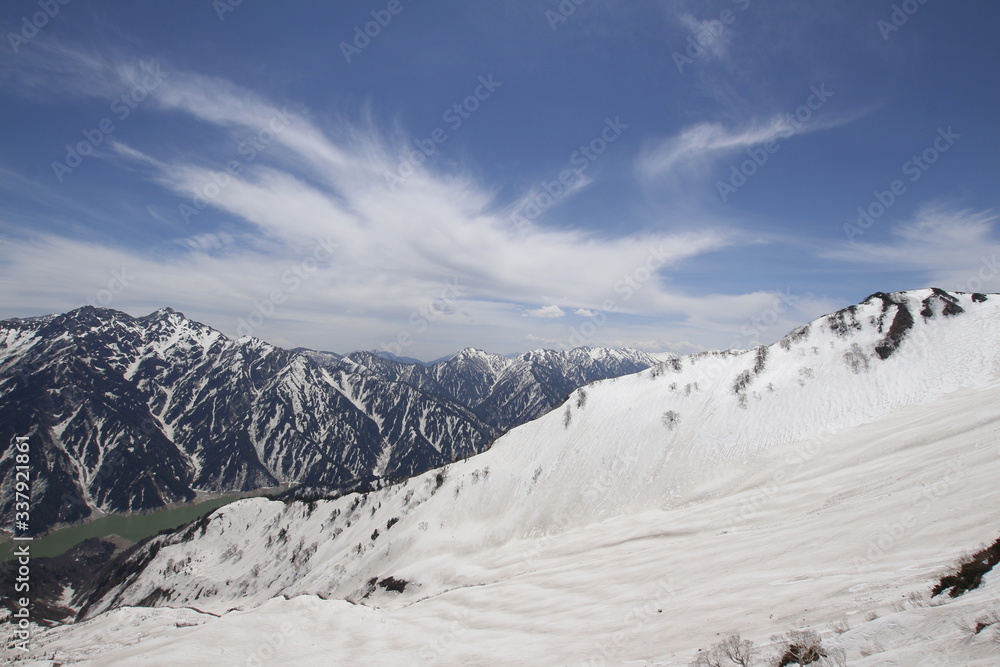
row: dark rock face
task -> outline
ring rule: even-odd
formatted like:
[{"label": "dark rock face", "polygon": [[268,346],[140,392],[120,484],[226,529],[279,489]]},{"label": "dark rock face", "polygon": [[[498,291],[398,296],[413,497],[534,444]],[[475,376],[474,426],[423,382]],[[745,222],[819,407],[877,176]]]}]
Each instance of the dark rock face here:
[{"label": "dark rock face", "polygon": [[[877,292],[866,299],[862,304],[868,304],[876,300],[881,300],[881,312],[874,323],[878,328],[879,333],[884,333],[885,337],[875,347],[876,354],[883,360],[888,359],[899,346],[908,332],[914,326],[914,318],[909,309],[906,299],[894,300],[892,296],[882,292]],[[885,324],[891,312],[892,316],[891,324],[886,328]]]},{"label": "dark rock face", "polygon": [[938,313],[945,317],[949,317],[959,315],[966,311],[959,305],[957,297],[937,288],[932,288],[933,294],[922,301],[922,308],[920,314],[925,318],[931,318],[936,317]]}]

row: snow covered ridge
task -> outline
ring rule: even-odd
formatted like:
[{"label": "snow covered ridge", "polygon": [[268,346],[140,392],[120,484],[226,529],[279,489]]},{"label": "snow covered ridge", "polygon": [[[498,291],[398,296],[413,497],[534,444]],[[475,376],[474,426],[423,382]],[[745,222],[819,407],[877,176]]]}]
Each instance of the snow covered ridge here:
[{"label": "snow covered ridge", "polygon": [[[633,375],[601,381],[576,390],[561,407],[502,436],[488,452],[375,492],[308,504],[287,504],[259,499],[239,501],[186,530],[158,538],[131,556],[100,590],[87,595],[86,616],[120,605],[192,605],[212,611],[252,607],[276,596],[310,594],[368,604],[405,605],[449,591],[524,573],[535,559],[575,531],[591,530],[601,522],[703,505],[726,497],[751,478],[781,486],[786,480],[765,480],[758,461],[780,451],[785,464],[803,465],[820,454],[843,447],[842,434],[941,399],[959,389],[980,390],[1000,382],[1000,297],[929,290],[877,295],[799,328],[774,345],[747,351],[706,353],[678,358]],[[725,528],[739,530],[748,523],[741,506],[725,515]],[[845,436],[858,450],[843,453],[853,459],[866,456],[862,446]]]},{"label": "snow covered ridge", "polygon": [[[346,357],[306,350],[287,351],[250,336],[233,340],[166,307],[139,319],[114,310],[85,307],[65,314],[0,322],[0,413],[11,416],[0,423],[0,440],[5,448],[13,435],[31,434],[35,484],[33,490],[32,528],[40,533],[55,523],[85,519],[95,508],[116,513],[143,510],[193,498],[195,490],[242,491],[290,483],[326,490],[354,488],[387,479],[403,478],[485,450],[499,434],[550,409],[577,387],[592,380],[636,372],[657,362],[641,352],[606,350],[532,353],[532,360],[516,361],[472,350],[430,367],[394,362],[361,352]],[[0,518],[9,526],[15,493],[0,497]],[[12,449],[0,452],[0,476],[11,481]]]}]

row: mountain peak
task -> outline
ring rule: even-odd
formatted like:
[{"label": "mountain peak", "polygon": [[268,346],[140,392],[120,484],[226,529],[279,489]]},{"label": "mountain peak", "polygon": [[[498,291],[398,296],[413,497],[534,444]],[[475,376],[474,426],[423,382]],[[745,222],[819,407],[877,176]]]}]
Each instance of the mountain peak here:
[{"label": "mountain peak", "polygon": [[112,309],[89,304],[85,304],[65,313],[66,317],[76,318],[100,316],[101,317],[109,317],[122,312]]},{"label": "mountain peak", "polygon": [[184,320],[189,320],[183,313],[168,306],[165,306],[160,308],[141,319],[152,320],[171,320],[175,319]]},{"label": "mountain peak", "polygon": [[483,358],[491,356],[490,354],[480,349],[472,347],[466,347],[451,357],[451,360],[459,360]]}]

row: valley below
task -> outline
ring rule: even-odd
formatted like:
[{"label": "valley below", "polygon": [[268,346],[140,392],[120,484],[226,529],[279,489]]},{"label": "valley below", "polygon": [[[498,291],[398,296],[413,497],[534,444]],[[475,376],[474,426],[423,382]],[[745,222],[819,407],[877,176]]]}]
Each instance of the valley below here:
[{"label": "valley below", "polygon": [[[231,494],[206,494],[194,502],[167,507],[163,509],[128,515],[118,514],[99,516],[79,524],[67,526],[57,526],[49,533],[32,541],[31,546],[33,557],[42,558],[60,555],[79,543],[89,539],[115,537],[121,538],[122,543],[135,543],[165,530],[173,529],[197,519],[227,504],[243,498],[282,492],[288,488],[283,486],[251,492]],[[0,541],[0,563],[14,559],[15,542],[9,539]]]}]

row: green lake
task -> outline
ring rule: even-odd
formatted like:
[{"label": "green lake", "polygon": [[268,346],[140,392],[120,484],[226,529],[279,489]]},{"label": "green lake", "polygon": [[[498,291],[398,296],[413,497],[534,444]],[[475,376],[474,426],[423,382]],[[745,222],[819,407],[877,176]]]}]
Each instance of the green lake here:
[{"label": "green lake", "polygon": [[264,491],[253,494],[236,494],[210,499],[194,504],[136,515],[108,515],[86,523],[65,527],[29,542],[7,542],[0,545],[0,563],[13,558],[13,551],[18,545],[29,544],[32,558],[50,557],[61,554],[80,542],[90,538],[117,535],[134,542],[156,534],[162,530],[175,528],[205,515],[218,508],[242,498],[262,495]]}]

